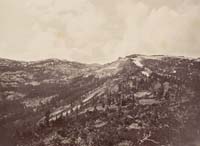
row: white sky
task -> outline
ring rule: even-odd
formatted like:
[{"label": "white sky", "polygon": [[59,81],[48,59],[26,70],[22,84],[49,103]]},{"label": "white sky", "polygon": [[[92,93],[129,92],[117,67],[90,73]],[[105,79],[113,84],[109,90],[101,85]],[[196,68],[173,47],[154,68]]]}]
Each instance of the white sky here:
[{"label": "white sky", "polygon": [[179,55],[194,57],[200,57],[200,0],[0,0],[0,57],[22,60],[36,60],[48,58],[56,58],[79,61],[89,63],[104,63],[114,60],[119,57],[136,53],[143,54],[156,54]]}]

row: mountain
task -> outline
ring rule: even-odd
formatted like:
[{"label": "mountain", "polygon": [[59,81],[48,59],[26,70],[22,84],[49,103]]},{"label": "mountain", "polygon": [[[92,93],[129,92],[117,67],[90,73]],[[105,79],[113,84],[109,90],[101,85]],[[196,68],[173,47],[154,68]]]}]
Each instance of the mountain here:
[{"label": "mountain", "polygon": [[24,62],[5,59],[0,59],[0,131],[6,131],[0,134],[0,143],[4,145],[37,146],[73,145],[112,146],[187,146],[200,144],[200,85],[200,60],[192,58],[179,57],[156,55],[148,56],[136,54],[120,58],[113,62],[104,65],[92,64],[85,64],[56,59],[49,59],[40,61],[28,62]]}]

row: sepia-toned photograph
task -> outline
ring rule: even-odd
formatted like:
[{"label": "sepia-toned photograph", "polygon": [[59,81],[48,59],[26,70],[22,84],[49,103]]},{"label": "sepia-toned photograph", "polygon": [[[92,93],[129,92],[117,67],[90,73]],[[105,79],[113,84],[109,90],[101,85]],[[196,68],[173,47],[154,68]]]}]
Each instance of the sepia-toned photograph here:
[{"label": "sepia-toned photograph", "polygon": [[0,146],[200,146],[200,0],[0,0]]}]

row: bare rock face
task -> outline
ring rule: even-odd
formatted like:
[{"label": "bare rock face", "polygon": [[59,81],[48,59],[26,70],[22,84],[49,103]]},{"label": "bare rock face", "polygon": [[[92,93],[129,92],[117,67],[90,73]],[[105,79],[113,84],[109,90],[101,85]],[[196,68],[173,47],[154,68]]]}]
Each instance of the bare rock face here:
[{"label": "bare rock face", "polygon": [[0,131],[5,131],[5,134],[0,134],[0,144],[5,146],[10,145],[31,146],[58,146],[73,145],[82,146],[86,145],[95,146],[162,146],[198,146],[200,137],[200,63],[198,59],[189,59],[182,57],[156,56],[132,55],[125,57],[104,65],[92,64],[94,65],[83,64],[64,60],[52,59],[34,62],[22,62],[4,59],[0,59]]}]

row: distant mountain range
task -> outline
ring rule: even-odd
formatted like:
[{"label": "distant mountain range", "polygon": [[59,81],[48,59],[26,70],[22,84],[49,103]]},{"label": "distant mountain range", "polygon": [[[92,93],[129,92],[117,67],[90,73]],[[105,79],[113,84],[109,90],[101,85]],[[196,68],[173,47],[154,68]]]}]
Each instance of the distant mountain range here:
[{"label": "distant mountain range", "polygon": [[49,59],[40,61],[24,62],[5,59],[0,59],[0,145],[7,146],[13,146],[18,144],[21,146],[61,146],[75,145],[102,146],[190,146],[200,144],[200,107],[200,59],[154,55],[150,56],[134,54],[103,65],[95,64],[86,64],[56,59]]}]

